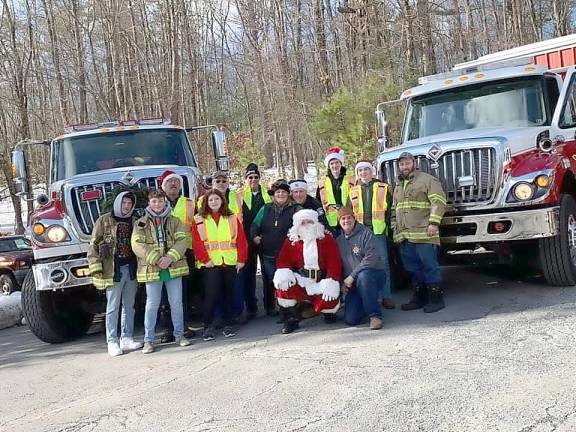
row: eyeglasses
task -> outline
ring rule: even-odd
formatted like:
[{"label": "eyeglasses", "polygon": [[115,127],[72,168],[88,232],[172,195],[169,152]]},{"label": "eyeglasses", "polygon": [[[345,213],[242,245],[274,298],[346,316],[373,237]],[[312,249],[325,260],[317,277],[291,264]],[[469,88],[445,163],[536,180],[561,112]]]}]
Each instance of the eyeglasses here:
[{"label": "eyeglasses", "polygon": [[261,177],[257,176],[248,176],[247,179],[250,180],[257,180]]},{"label": "eyeglasses", "polygon": [[223,180],[214,180],[213,182],[217,184],[220,183],[226,183],[229,181],[225,179]]}]

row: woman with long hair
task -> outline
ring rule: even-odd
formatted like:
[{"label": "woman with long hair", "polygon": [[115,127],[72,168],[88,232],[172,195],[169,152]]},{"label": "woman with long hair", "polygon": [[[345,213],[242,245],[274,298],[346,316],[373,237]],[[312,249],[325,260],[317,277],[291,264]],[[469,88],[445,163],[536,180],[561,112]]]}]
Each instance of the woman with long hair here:
[{"label": "woman with long hair", "polygon": [[234,299],[234,287],[237,274],[245,265],[248,254],[248,248],[243,227],[238,217],[231,212],[224,196],[220,191],[214,189],[206,193],[201,201],[201,206],[198,213],[195,217],[192,229],[193,245],[197,266],[201,269],[205,291],[203,316],[204,324],[203,340],[208,341],[214,339],[214,330],[213,326],[214,310],[217,305],[221,305],[224,323],[223,334],[226,338],[234,336],[232,307]]}]

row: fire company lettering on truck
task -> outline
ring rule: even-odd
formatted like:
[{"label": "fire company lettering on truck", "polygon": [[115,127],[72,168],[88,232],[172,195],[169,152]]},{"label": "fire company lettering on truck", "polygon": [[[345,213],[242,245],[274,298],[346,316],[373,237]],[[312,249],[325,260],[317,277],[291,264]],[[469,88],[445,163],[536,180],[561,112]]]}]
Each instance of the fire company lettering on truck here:
[{"label": "fire company lettering on truck", "polygon": [[13,153],[13,166],[17,188],[21,195],[28,196],[27,171],[24,149],[25,145],[47,145],[50,149],[50,177],[48,194],[37,197],[37,208],[32,216],[31,224],[32,228],[31,239],[34,256],[33,269],[26,277],[22,286],[22,307],[30,329],[41,340],[51,343],[63,342],[83,335],[91,325],[95,313],[104,311],[105,297],[92,286],[86,256],[93,225],[101,214],[102,206],[118,186],[159,188],[158,177],[168,168],[184,178],[183,195],[189,197],[195,196],[201,178],[196,158],[190,144],[187,131],[211,128],[217,169],[227,170],[228,166],[224,143],[225,137],[222,129],[215,126],[185,128],[173,125],[165,119],[145,119],[93,124],[75,125],[67,128],[64,134],[52,140],[17,144]]},{"label": "fire company lettering on truck", "polygon": [[379,176],[394,185],[398,173],[397,160],[400,153],[407,150],[414,154],[418,168],[439,177],[447,194],[449,210],[440,224],[443,250],[473,250],[478,247],[526,260],[537,256],[544,276],[550,285],[576,285],[576,120],[576,34],[486,55],[472,62],[456,65],[451,72],[420,78],[419,85],[404,92],[401,96],[406,108],[401,145],[390,147],[386,135],[385,103],[379,104],[376,111],[380,152],[378,159]]}]

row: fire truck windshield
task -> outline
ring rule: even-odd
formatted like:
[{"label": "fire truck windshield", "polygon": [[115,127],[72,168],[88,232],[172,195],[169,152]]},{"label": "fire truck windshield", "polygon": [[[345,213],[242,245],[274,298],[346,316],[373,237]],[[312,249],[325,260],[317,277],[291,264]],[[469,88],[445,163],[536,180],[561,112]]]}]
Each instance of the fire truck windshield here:
[{"label": "fire truck windshield", "polygon": [[196,162],[189,145],[185,131],[178,129],[139,129],[137,130],[112,132],[69,137],[54,141],[52,151],[52,163],[51,182],[62,180],[74,175],[114,168],[151,165],[160,165],[173,164],[185,166],[196,166]]},{"label": "fire truck windshield", "polygon": [[530,77],[494,81],[457,88],[416,97],[410,101],[407,110],[404,134],[404,141],[450,132],[470,129],[489,128],[542,126],[547,123],[547,117],[544,98],[543,81],[541,77]]}]

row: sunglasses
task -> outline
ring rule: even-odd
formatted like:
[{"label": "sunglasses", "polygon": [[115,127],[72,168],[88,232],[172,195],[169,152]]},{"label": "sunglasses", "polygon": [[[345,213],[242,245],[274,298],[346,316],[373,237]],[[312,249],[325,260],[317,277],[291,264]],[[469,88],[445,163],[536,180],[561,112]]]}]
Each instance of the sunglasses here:
[{"label": "sunglasses", "polygon": [[248,176],[247,179],[250,180],[257,180],[261,177],[257,176]]},{"label": "sunglasses", "polygon": [[226,183],[229,181],[225,179],[223,180],[214,180],[213,182],[218,184],[219,183]]}]

